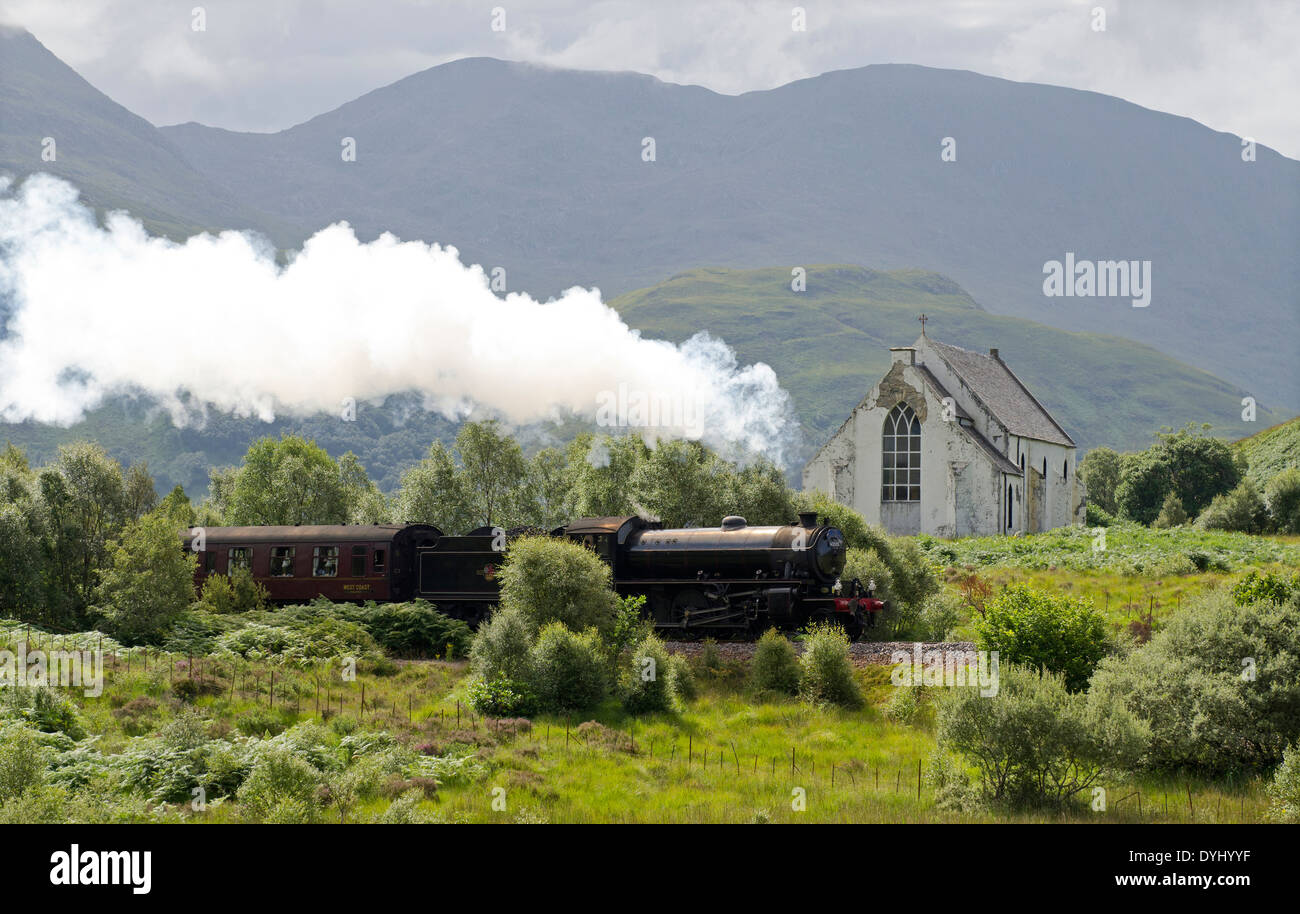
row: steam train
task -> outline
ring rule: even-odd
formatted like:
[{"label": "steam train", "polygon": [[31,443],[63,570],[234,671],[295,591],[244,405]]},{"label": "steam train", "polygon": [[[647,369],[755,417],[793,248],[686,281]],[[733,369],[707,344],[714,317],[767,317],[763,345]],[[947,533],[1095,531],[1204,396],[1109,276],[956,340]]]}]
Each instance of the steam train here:
[{"label": "steam train", "polygon": [[[619,594],[645,596],[646,610],[658,628],[672,634],[753,634],[771,626],[795,630],[815,620],[834,621],[855,640],[885,605],[857,581],[841,582],[847,550],[841,530],[819,523],[811,511],[794,524],[750,527],[742,517],[726,517],[719,528],[668,529],[635,516],[580,518],[549,533],[584,544],[611,567],[613,587]],[[209,527],[189,532],[184,545],[199,555],[195,584],[200,587],[208,576],[246,568],[276,603],[304,602],[320,596],[336,601],[431,601],[444,613],[476,624],[487,616],[500,597],[496,574],[514,537],[531,531],[484,527],[456,537],[428,524],[378,525]]]}]

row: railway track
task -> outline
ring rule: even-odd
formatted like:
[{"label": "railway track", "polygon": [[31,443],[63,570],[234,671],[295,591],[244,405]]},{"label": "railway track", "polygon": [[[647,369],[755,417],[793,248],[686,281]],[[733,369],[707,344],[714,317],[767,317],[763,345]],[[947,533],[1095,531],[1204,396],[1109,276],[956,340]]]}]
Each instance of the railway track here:
[{"label": "railway track", "polygon": [[[917,642],[881,642],[859,641],[849,645],[850,660],[857,666],[864,666],[873,664],[888,665],[892,663],[892,657],[895,651],[904,651],[911,657]],[[753,657],[756,644],[753,640],[746,641],[720,640],[714,643],[723,659],[747,661]],[[920,642],[922,652],[963,652],[976,650],[975,643],[968,642]],[[666,647],[671,652],[695,657],[704,650],[705,643],[701,641],[666,641]],[[795,641],[794,646],[796,653],[802,652],[802,645]]]}]

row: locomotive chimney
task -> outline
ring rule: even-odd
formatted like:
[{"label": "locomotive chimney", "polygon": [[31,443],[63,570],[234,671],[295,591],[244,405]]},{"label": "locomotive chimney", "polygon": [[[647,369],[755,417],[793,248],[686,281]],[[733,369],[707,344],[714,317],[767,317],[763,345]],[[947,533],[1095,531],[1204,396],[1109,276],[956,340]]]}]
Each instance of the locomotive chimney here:
[{"label": "locomotive chimney", "polygon": [[799,512],[799,517],[800,525],[807,529],[813,529],[816,525],[817,519],[817,515],[815,511]]}]

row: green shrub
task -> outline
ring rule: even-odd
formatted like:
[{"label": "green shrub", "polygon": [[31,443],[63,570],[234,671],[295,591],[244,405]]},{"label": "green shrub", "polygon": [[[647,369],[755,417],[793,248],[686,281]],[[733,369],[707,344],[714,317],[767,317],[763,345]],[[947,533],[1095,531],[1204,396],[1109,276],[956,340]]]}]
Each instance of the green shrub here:
[{"label": "green shrub", "polygon": [[1012,585],[986,603],[984,615],[975,620],[979,648],[998,652],[1001,663],[1012,663],[1063,674],[1068,688],[1073,692],[1086,688],[1089,678],[1105,653],[1106,624],[1103,617],[1086,600],[1054,595],[1021,585]]},{"label": "green shrub", "polygon": [[284,731],[287,725],[281,714],[272,709],[258,707],[245,712],[239,715],[236,724],[241,733],[251,736],[276,735]]},{"label": "green shrub", "polygon": [[288,822],[314,822],[319,817],[318,789],[323,786],[323,775],[306,760],[283,746],[269,745],[261,748],[248,776],[236,793],[242,815],[253,821]]},{"label": "green shrub", "polygon": [[464,621],[452,618],[438,611],[426,601],[419,600],[411,603],[369,605],[353,612],[349,617],[362,624],[385,650],[407,656],[443,656],[448,654],[447,659],[468,656],[473,633]]},{"label": "green shrub", "polygon": [[810,703],[836,705],[848,708],[861,707],[862,698],[853,677],[852,667],[849,657],[849,641],[841,627],[831,623],[818,623],[809,627],[803,642],[804,651],[800,659],[801,670],[799,691],[802,698]]},{"label": "green shrub", "polygon": [[801,670],[797,656],[789,640],[774,628],[770,628],[757,642],[751,664],[750,682],[753,689],[758,693],[769,692],[794,696],[799,690]]},{"label": "green shrub", "polygon": [[1116,523],[1115,517],[1104,509],[1101,505],[1095,504],[1090,501],[1085,505],[1085,523],[1089,528],[1102,527],[1109,527]]},{"label": "green shrub", "polygon": [[918,718],[922,711],[921,694],[921,685],[903,685],[895,688],[893,693],[884,708],[884,715],[889,719],[898,723],[910,724]]},{"label": "green shrub", "polygon": [[1216,495],[1209,505],[1197,519],[1197,525],[1204,529],[1242,532],[1256,534],[1266,531],[1270,520],[1266,506],[1258,491],[1249,480],[1242,482],[1228,494]]},{"label": "green shrub", "polygon": [[470,652],[471,667],[485,681],[503,679],[526,686],[534,681],[532,649],[536,628],[527,614],[516,606],[500,606],[485,624],[481,625],[473,640]]},{"label": "green shrub", "polygon": [[944,642],[954,630],[966,620],[966,614],[962,600],[954,594],[942,590],[926,598],[922,606],[919,619],[919,626],[924,634],[924,641]]},{"label": "green shrub", "polygon": [[535,687],[540,706],[549,711],[581,710],[595,706],[605,697],[608,688],[605,660],[599,635],[593,628],[579,634],[572,632],[561,623],[552,621],[540,630],[531,655],[535,673]]},{"label": "green shrub", "polygon": [[629,665],[624,669],[620,684],[621,699],[625,710],[634,714],[672,711],[677,704],[668,653],[663,643],[654,633],[646,635],[632,650]]},{"label": "green shrub", "polygon": [[1292,534],[1300,534],[1300,468],[1292,467],[1272,476],[1265,488],[1265,500],[1275,528],[1281,533]]},{"label": "green shrub", "polygon": [[530,536],[514,540],[498,575],[502,606],[518,608],[539,628],[551,622],[559,622],[574,632],[594,627],[605,637],[612,631],[619,602],[610,585],[611,573],[609,566],[592,551],[573,541],[545,536]]},{"label": "green shrub", "polygon": [[679,654],[670,654],[669,659],[669,669],[673,692],[679,701],[684,702],[692,701],[698,697],[698,689],[693,670],[687,658]]},{"label": "green shrub", "polygon": [[1124,656],[1105,659],[1092,679],[1092,691],[1113,697],[1151,726],[1150,765],[1168,770],[1188,768],[1217,773],[1264,769],[1279,762],[1286,746],[1300,739],[1300,596],[1294,595],[1283,605],[1262,601],[1239,607],[1226,592],[1213,592],[1194,599],[1145,645]]},{"label": "green shrub", "polygon": [[1239,607],[1263,601],[1280,605],[1286,603],[1295,594],[1300,592],[1300,574],[1296,573],[1286,577],[1273,571],[1261,572],[1256,569],[1252,569],[1232,586],[1231,593],[1234,601]]},{"label": "green shrub", "polygon": [[523,716],[533,713],[536,708],[536,698],[527,684],[521,684],[502,677],[489,680],[476,676],[468,685],[466,692],[468,702],[475,711],[486,716],[501,718]]},{"label": "green shrub", "polygon": [[48,764],[48,751],[38,741],[35,735],[28,727],[10,724],[0,731],[0,804],[6,805],[13,800],[22,797],[27,791],[44,783]]},{"label": "green shrub", "polygon": [[1188,521],[1188,516],[1179,497],[1172,491],[1166,495],[1159,513],[1152,525],[1160,530],[1180,526]]},{"label": "green shrub", "polygon": [[203,610],[217,614],[231,614],[265,610],[269,597],[267,589],[256,580],[248,569],[238,566],[229,575],[213,574],[207,576],[199,600],[200,606]]},{"label": "green shrub", "polygon": [[1288,747],[1284,752],[1282,761],[1275,773],[1268,791],[1270,799],[1269,816],[1273,821],[1288,823],[1300,823],[1300,743]]},{"label": "green shrub", "polygon": [[984,697],[978,687],[961,686],[946,690],[937,710],[937,738],[940,749],[959,753],[979,768],[983,795],[992,800],[1028,805],[1063,805],[1092,786],[1118,777],[1137,764],[1146,745],[1145,727],[1119,703],[1103,700],[1089,693],[1070,692],[1060,674],[1039,672],[1009,664],[1000,665],[997,696]]}]

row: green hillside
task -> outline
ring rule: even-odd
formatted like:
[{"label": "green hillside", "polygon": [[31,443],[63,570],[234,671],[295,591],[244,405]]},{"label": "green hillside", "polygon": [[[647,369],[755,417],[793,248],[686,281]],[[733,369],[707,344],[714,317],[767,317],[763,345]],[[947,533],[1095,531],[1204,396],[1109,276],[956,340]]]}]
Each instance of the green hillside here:
[{"label": "green hillside", "polygon": [[[650,336],[679,341],[702,329],[719,336],[736,349],[742,362],[763,361],[771,364],[795,401],[810,449],[821,445],[889,366],[889,346],[908,345],[919,335],[918,315],[923,312],[931,318],[926,330],[934,339],[978,351],[994,347],[1085,450],[1102,444],[1122,450],[1147,446],[1156,430],[1209,421],[1219,435],[1236,438],[1243,432],[1240,414],[1243,391],[1205,371],[1180,362],[1142,344],[1107,335],[1063,331],[1030,321],[988,313],[952,280],[932,272],[909,270],[882,272],[849,265],[808,266],[807,291],[792,292],[790,267],[743,270],[708,268],[684,272],[663,283],[619,297],[611,302],[628,322]],[[1260,404],[1261,423],[1284,418]]]},{"label": "green hillside", "polygon": [[1245,455],[1249,465],[1248,478],[1262,491],[1269,480],[1283,469],[1300,466],[1300,417],[1265,429],[1249,437],[1234,442],[1234,448]]}]

